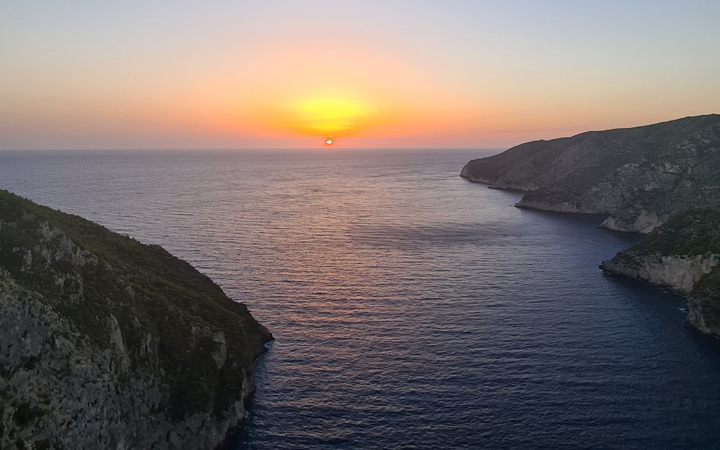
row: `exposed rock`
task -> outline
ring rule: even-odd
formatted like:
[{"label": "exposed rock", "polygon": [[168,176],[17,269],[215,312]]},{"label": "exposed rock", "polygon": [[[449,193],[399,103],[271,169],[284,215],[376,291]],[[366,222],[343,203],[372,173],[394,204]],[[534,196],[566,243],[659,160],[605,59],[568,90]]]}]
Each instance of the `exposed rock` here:
[{"label": "exposed rock", "polygon": [[694,209],[677,214],[653,231],[642,241],[629,249],[619,253],[611,260],[603,262],[600,267],[607,272],[644,280],[656,285],[668,288],[686,297],[688,301],[688,323],[705,333],[720,335],[720,212],[707,209]]},{"label": "exposed rock", "polygon": [[691,257],[664,256],[658,253],[653,253],[639,256],[630,261],[621,259],[602,262],[601,268],[605,271],[650,282],[655,285],[668,288],[679,294],[686,295],[690,293],[697,282],[704,276],[711,272],[720,262],[720,255],[698,255]]},{"label": "exposed rock", "polygon": [[688,297],[688,323],[705,333],[720,336],[720,269],[716,268],[696,283],[694,289]]},{"label": "exposed rock", "polygon": [[686,118],[642,127],[585,133],[569,138],[524,143],[495,156],[469,161],[461,171],[461,176],[471,181],[487,184],[494,188],[518,190],[528,192],[517,206],[541,210],[577,213],[605,214],[609,216],[603,226],[609,229],[647,233],[676,213],[691,208],[703,207],[720,208],[720,114]]},{"label": "exposed rock", "polygon": [[80,218],[42,207],[0,190],[0,449],[214,449],[223,442],[228,432],[240,426],[245,416],[245,408],[254,391],[253,360],[262,353],[271,335],[252,318],[246,307],[227,298],[220,288],[189,265],[158,247],[144,245]]}]

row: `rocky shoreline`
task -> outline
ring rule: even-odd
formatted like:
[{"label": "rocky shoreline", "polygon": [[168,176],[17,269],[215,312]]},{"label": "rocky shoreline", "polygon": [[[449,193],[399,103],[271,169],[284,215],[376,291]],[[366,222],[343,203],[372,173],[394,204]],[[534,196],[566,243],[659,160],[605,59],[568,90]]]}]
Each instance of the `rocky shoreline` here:
[{"label": "rocky shoreline", "polygon": [[720,255],[699,255],[692,257],[669,256],[653,253],[638,258],[632,262],[624,261],[617,257],[608,261],[603,261],[599,267],[606,272],[644,281],[659,287],[667,288],[677,294],[685,296],[689,295],[698,281],[704,276],[710,273],[720,262]]},{"label": "rocky shoreline", "polygon": [[607,216],[600,227],[610,230],[648,234],[644,240],[599,266],[606,272],[646,281],[685,296],[688,302],[688,324],[707,334],[720,335],[720,206],[720,115],[714,114],[676,120],[642,127],[584,133],[573,137],[522,144],[495,156],[470,161],[462,168],[460,176],[470,181],[486,184],[492,188],[526,192],[516,207],[553,212],[599,214]]},{"label": "rocky shoreline", "polygon": [[720,336],[720,212],[708,209],[694,209],[677,214],[648,235],[644,240],[626,250],[619,253],[611,260],[602,262],[600,268],[606,272],[646,281],[654,285],[667,288],[686,298],[688,305],[688,324],[706,334]]},{"label": "rocky shoreline", "polygon": [[[640,243],[616,255],[613,259],[602,262],[599,268],[608,273],[644,281],[656,286],[667,289],[685,298],[688,305],[687,324],[708,335],[720,336],[720,248],[712,245],[713,240],[720,241],[720,212],[708,209],[695,209],[679,213],[663,223],[652,227],[653,231]],[[686,240],[688,235],[694,235],[697,224],[684,226],[676,230],[676,222],[681,222],[693,215],[699,215],[702,222],[702,228],[715,228],[712,238],[705,235],[691,244]],[[661,239],[682,242],[700,249],[701,253],[692,254],[682,247],[661,251],[649,248],[646,242],[657,238]],[[520,201],[515,207],[553,212],[570,213],[578,213],[578,211],[558,208],[535,208]],[[614,231],[626,231],[606,224],[614,219],[609,217],[603,221],[602,228]]]}]

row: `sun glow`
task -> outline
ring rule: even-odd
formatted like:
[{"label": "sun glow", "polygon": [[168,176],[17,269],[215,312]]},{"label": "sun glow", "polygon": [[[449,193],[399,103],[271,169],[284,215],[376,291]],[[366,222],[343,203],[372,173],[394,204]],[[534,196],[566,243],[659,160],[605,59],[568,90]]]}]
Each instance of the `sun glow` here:
[{"label": "sun glow", "polygon": [[[340,97],[319,97],[321,98],[304,99],[291,104],[289,109],[290,117],[290,127],[301,134],[317,136],[339,135],[344,136],[369,127],[373,114],[373,109],[361,101]],[[326,144],[332,144],[332,138],[327,138]]]},{"label": "sun glow", "polygon": [[[227,128],[227,135],[251,135],[260,139],[298,143],[297,146],[320,145],[327,147],[327,139],[333,139],[333,146],[353,147],[362,146],[396,146],[395,140],[411,137],[424,146],[431,135],[436,140],[450,132],[457,134],[457,130],[473,129],[475,123],[481,120],[485,126],[492,126],[492,102],[486,99],[480,108],[455,91],[453,85],[438,83],[434,77],[429,77],[409,58],[399,58],[380,49],[359,44],[353,41],[330,42],[310,40],[278,49],[269,45],[244,72],[228,74],[221,83],[215,83],[197,99],[198,104],[208,103],[207,112],[192,117],[207,117]],[[237,79],[244,79],[243,88],[237,88]],[[213,111],[212,104],[220,105]]]}]

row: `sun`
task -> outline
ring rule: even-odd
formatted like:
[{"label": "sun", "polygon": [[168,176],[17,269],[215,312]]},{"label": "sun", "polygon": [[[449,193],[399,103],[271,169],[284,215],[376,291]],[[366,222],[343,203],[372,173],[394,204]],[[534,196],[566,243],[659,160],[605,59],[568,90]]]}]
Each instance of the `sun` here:
[{"label": "sun", "polygon": [[327,145],[332,145],[333,143],[333,139],[327,139],[326,142]]}]

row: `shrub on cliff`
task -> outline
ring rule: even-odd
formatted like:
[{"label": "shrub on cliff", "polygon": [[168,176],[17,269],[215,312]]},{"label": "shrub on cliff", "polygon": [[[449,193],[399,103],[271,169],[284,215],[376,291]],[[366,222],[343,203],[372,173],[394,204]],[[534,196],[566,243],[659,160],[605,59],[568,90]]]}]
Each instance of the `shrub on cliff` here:
[{"label": "shrub on cliff", "polygon": [[660,227],[652,232],[642,241],[632,248],[631,252],[643,254],[652,253],[657,253],[670,256],[693,256],[711,253],[720,255],[720,211],[704,208],[687,210],[671,217]]}]

